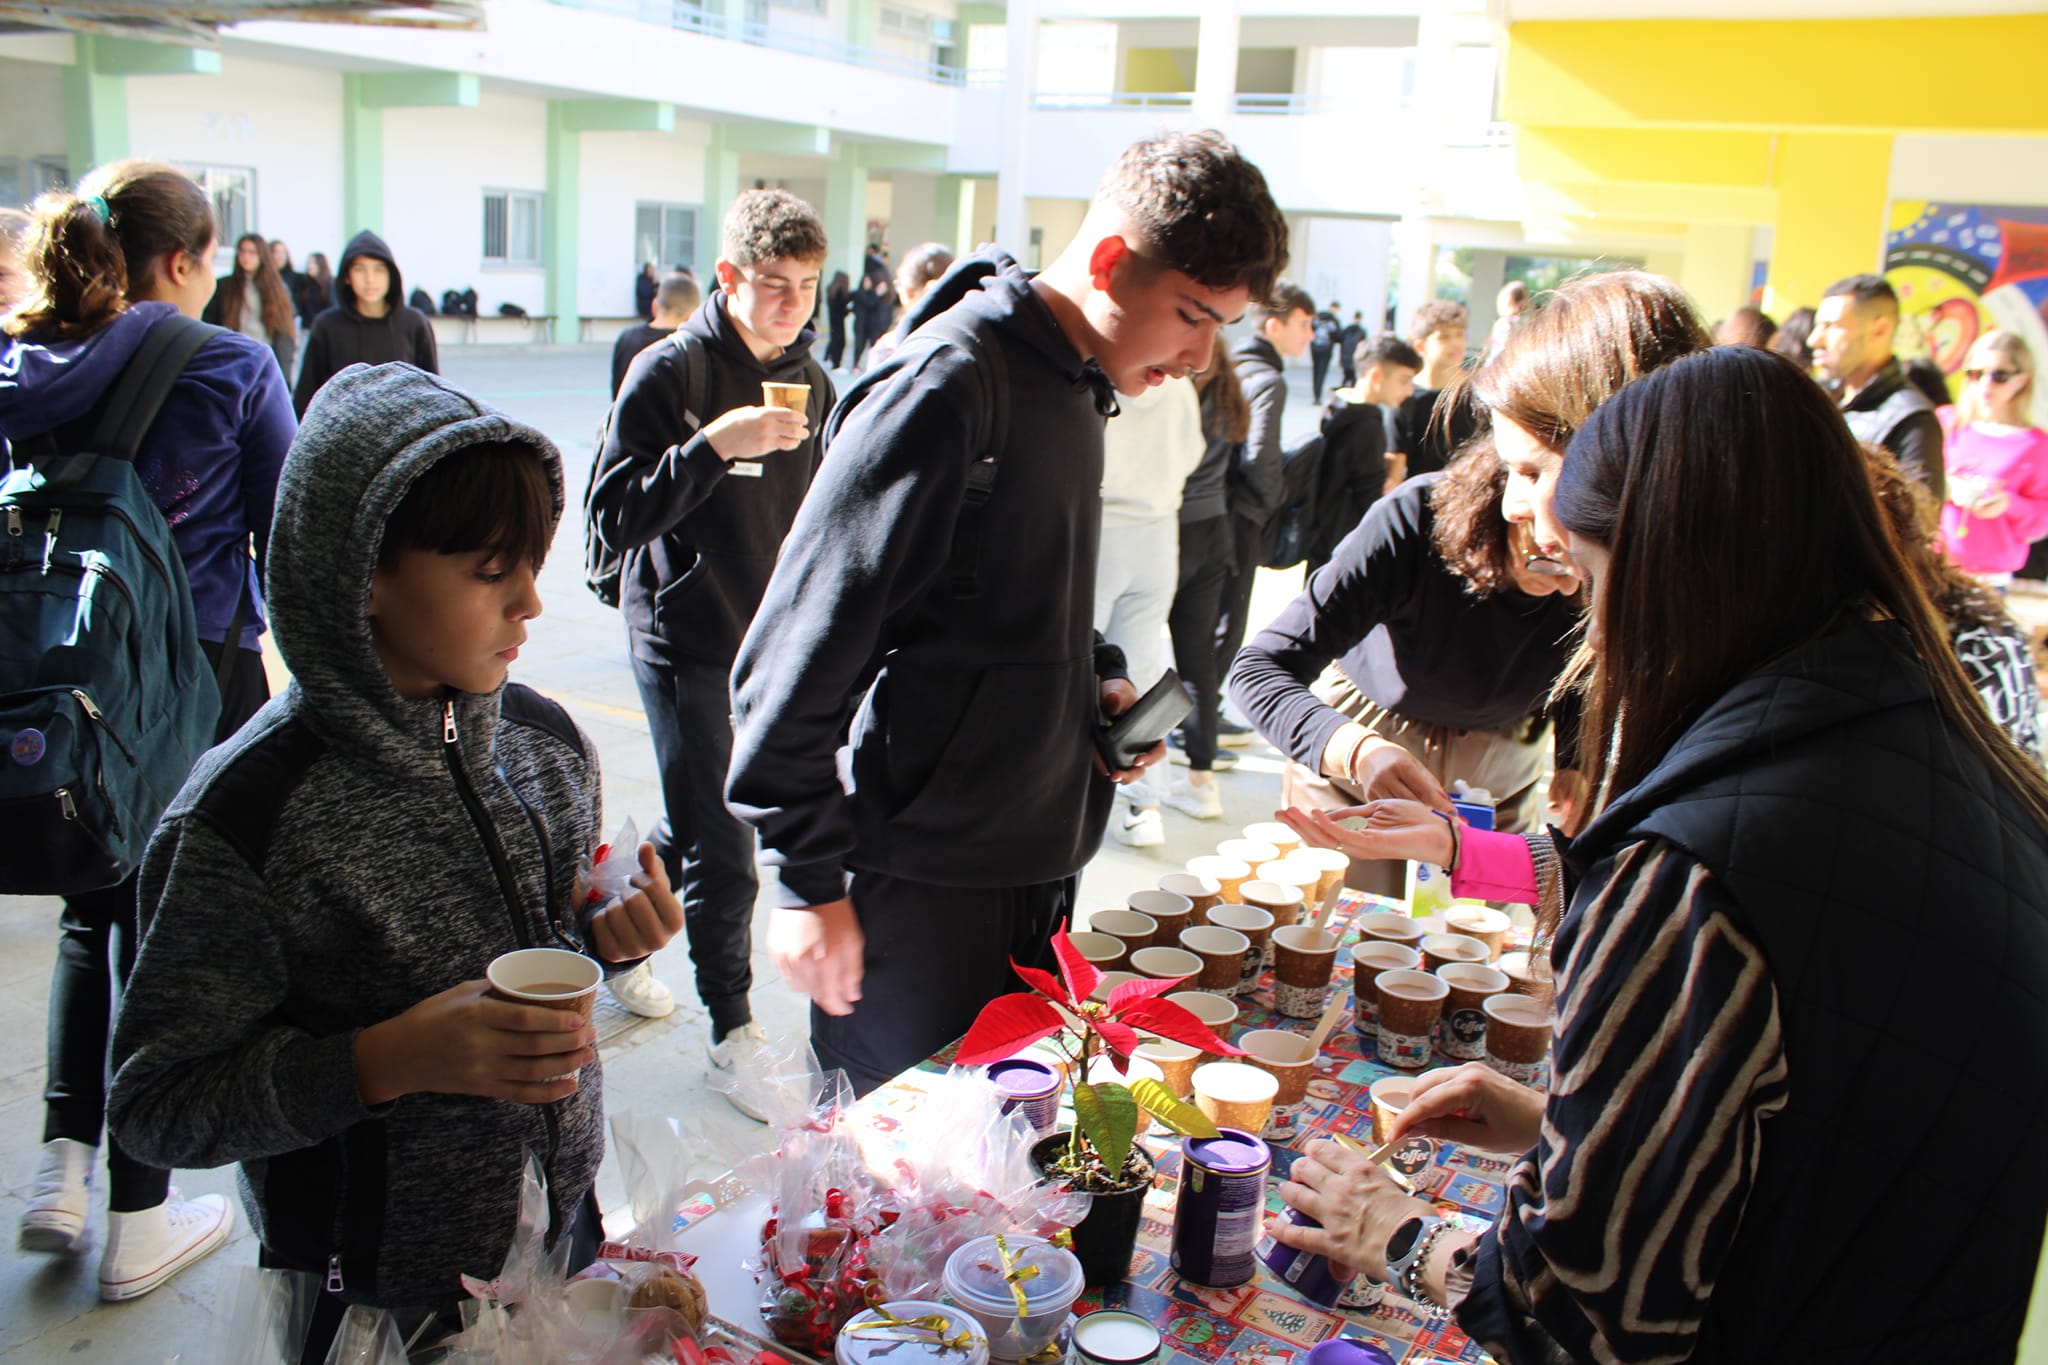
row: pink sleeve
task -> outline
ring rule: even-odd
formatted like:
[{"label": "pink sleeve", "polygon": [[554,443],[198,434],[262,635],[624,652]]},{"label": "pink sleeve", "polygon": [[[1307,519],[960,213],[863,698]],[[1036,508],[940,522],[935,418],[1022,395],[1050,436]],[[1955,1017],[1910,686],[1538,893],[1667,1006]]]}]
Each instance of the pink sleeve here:
[{"label": "pink sleeve", "polygon": [[1538,878],[1527,840],[1518,834],[1478,830],[1466,826],[1460,828],[1460,862],[1451,879],[1453,895],[1500,902],[1536,903],[1540,897]]},{"label": "pink sleeve", "polygon": [[2009,489],[2011,501],[2007,514],[2015,538],[2028,543],[2048,535],[2048,434],[2035,430],[2024,457],[2024,476],[2014,481],[2017,486]]}]

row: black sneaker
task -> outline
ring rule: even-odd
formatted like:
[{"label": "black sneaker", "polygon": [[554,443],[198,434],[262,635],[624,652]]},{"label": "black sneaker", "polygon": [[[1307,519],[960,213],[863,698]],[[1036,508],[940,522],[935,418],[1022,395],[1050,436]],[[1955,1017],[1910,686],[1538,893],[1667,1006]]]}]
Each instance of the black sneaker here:
[{"label": "black sneaker", "polygon": [[[1169,762],[1181,766],[1190,766],[1186,751],[1183,730],[1177,729],[1170,733],[1167,740]],[[1219,749],[1212,762],[1211,771],[1221,772],[1233,769],[1238,763],[1238,756],[1226,750]]]},{"label": "black sneaker", "polygon": [[1219,716],[1217,723],[1218,745],[1230,748],[1241,748],[1250,746],[1257,737],[1252,727],[1237,724],[1225,716]]}]

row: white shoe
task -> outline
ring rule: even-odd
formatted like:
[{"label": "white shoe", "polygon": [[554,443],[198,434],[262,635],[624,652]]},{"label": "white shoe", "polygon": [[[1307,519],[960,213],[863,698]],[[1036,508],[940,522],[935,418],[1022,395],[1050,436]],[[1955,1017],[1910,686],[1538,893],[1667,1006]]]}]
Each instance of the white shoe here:
[{"label": "white shoe", "polygon": [[1221,820],[1223,813],[1219,785],[1213,780],[1205,784],[1198,785],[1186,782],[1173,783],[1161,800],[1165,805],[1189,817],[1200,820]]},{"label": "white shoe", "polygon": [[222,1195],[206,1195],[190,1201],[179,1201],[175,1190],[167,1202],[150,1209],[126,1213],[110,1212],[107,1238],[98,1273],[100,1297],[109,1303],[133,1299],[155,1290],[178,1273],[223,1246],[232,1230],[235,1218]]},{"label": "white shoe", "polygon": [[1156,808],[1125,807],[1112,813],[1111,830],[1118,842],[1131,847],[1149,847],[1161,845],[1165,840],[1163,819]]},{"label": "white shoe", "polygon": [[665,1018],[675,1010],[675,1001],[672,990],[653,976],[651,961],[645,961],[630,971],[608,979],[607,985],[614,999],[629,1012],[642,1017],[653,1019]]},{"label": "white shoe", "polygon": [[23,1251],[63,1254],[82,1252],[89,1244],[88,1216],[92,1178],[98,1154],[97,1147],[62,1138],[45,1142],[28,1196],[28,1206],[21,1219],[18,1244]]},{"label": "white shoe", "polygon": [[760,1079],[759,1073],[768,1039],[767,1031],[757,1022],[750,1022],[728,1032],[723,1039],[707,1048],[710,1064],[719,1075],[712,1078],[712,1088],[725,1096],[739,1112],[759,1122],[768,1122],[767,1117],[746,1096]]}]

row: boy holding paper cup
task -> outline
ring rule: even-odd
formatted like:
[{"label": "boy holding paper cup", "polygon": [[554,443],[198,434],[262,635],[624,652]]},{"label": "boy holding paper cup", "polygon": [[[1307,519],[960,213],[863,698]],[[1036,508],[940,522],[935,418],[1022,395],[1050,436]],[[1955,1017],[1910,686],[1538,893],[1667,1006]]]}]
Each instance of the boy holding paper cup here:
[{"label": "boy holding paper cup", "polygon": [[549,440],[408,365],[348,368],[317,397],[283,468],[270,547],[266,600],[293,685],[197,766],[151,839],[138,882],[144,938],[115,1029],[109,1130],[128,1153],[169,1166],[241,1165],[242,1193],[267,1266],[315,1273],[324,1284],[308,1358],[318,1362],[348,1303],[390,1308],[407,1324],[450,1313],[465,1296],[461,1276],[496,1277],[513,1239],[527,1152],[540,1153],[549,1187],[550,1246],[570,1236],[571,1268],[588,1263],[601,1236],[591,1189],[603,1150],[601,1078],[588,1010],[489,997],[492,961],[519,948],[569,948],[622,972],[679,931],[683,914],[649,845],[626,898],[591,907],[580,897],[579,866],[601,840],[597,754],[560,706],[506,679],[540,605],[534,580],[563,508],[561,458]]}]

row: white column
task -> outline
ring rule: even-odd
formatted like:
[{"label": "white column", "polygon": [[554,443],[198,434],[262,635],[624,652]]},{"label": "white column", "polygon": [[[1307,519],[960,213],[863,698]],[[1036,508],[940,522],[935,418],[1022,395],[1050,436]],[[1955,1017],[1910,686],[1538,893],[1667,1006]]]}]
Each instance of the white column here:
[{"label": "white column", "polygon": [[1395,225],[1393,232],[1394,245],[1399,258],[1396,327],[1404,335],[1416,311],[1435,296],[1435,245],[1432,220],[1420,215],[1412,215]]},{"label": "white column", "polygon": [[1198,122],[1220,128],[1233,112],[1240,44],[1241,20],[1231,0],[1205,0],[1200,13],[1196,73],[1193,109]]},{"label": "white column", "polygon": [[1011,0],[1007,14],[1007,60],[1003,100],[998,175],[995,187],[997,246],[1022,261],[1028,248],[1025,171],[1037,78],[1038,36],[1040,27],[1035,0]]},{"label": "white column", "polygon": [[1687,226],[1683,267],[1678,279],[1710,326],[1749,301],[1752,270],[1752,227],[1742,224],[1694,223]]}]

